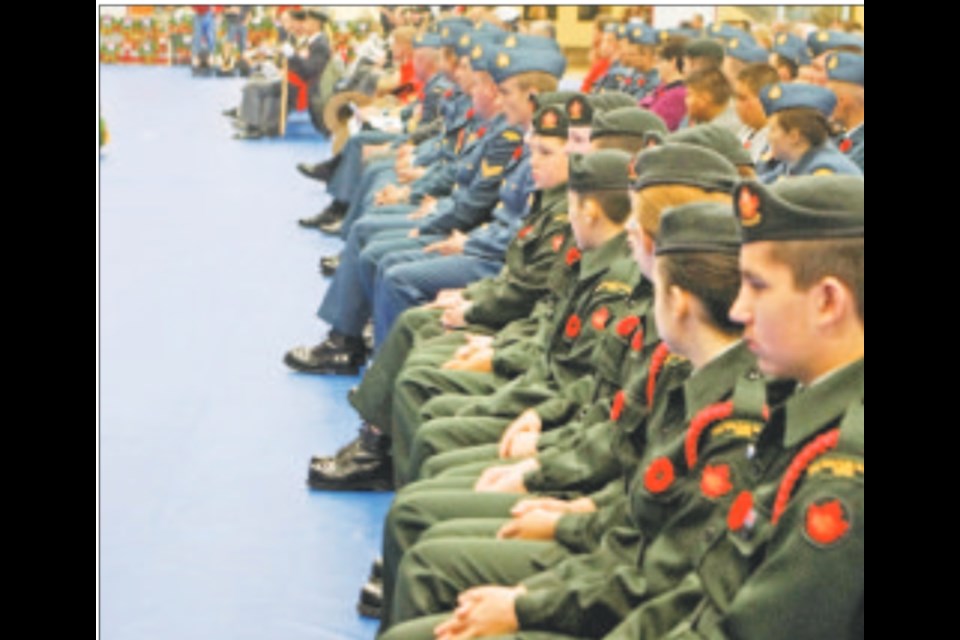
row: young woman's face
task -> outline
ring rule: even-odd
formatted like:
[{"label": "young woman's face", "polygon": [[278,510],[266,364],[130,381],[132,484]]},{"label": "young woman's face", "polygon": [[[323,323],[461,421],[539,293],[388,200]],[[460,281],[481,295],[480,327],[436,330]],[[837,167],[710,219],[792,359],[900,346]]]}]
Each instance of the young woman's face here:
[{"label": "young woman's face", "polygon": [[566,153],[569,154],[577,153],[586,154],[592,151],[590,136],[593,127],[568,127],[568,135],[566,143]]},{"label": "young woman's face", "polygon": [[549,189],[563,184],[567,181],[569,166],[567,155],[564,149],[565,141],[561,138],[547,136],[531,135],[528,141],[530,156],[532,178],[538,189]]}]

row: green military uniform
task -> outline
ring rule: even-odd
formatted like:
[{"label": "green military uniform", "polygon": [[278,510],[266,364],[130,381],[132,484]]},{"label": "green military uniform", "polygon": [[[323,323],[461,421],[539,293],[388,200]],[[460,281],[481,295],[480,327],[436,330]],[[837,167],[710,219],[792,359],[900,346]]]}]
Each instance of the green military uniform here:
[{"label": "green military uniform", "polygon": [[[570,553],[554,543],[541,543],[537,550],[532,543],[516,543],[525,550],[535,552],[524,561],[509,552],[509,576],[499,563],[504,547],[515,543],[440,540],[419,545],[405,558],[394,609],[395,619],[401,620],[411,612],[415,615],[435,611],[440,607],[453,605],[458,592],[473,585],[487,583],[514,584],[520,571],[530,575],[537,569],[554,565]],[[739,415],[759,415],[764,395],[762,382],[756,372],[753,359],[744,346],[739,345],[716,358],[686,383],[668,389],[658,387],[658,397],[647,431],[648,449],[645,459],[653,466],[666,460],[682,457],[690,416],[729,393],[735,379],[745,377],[745,385],[760,392],[741,393],[738,404],[748,405]],[[668,486],[654,488],[650,482],[643,482],[640,489],[632,489],[634,517],[648,539],[655,538],[665,514],[677,499],[676,489],[668,492]],[[611,536],[612,545],[594,558],[572,562],[576,572],[591,568],[599,561],[609,567],[609,557],[623,561],[624,549],[631,548],[626,557],[628,563],[636,557],[634,549],[642,538],[632,532]],[[736,228],[727,208],[722,205],[708,205],[718,219],[726,218],[727,236],[732,239],[732,249],[736,250]],[[682,227],[689,227],[716,243],[717,231],[699,218],[692,218],[693,225],[685,221]],[[563,607],[551,610],[551,615],[583,607],[581,603],[570,603],[575,595],[568,595]],[[530,591],[549,584],[556,578],[548,574],[534,579]],[[691,518],[689,513],[675,520],[675,531],[685,531]],[[461,542],[469,552],[460,555],[453,549]],[[429,573],[433,577],[429,584],[421,579]],[[500,581],[508,577],[514,578],[513,582]],[[699,204],[685,208],[696,210]],[[491,549],[479,549],[486,544]]]},{"label": "green military uniform", "polygon": [[[653,624],[675,630],[666,637],[683,638],[862,638],[864,634],[864,361],[862,357],[828,374],[795,395],[773,416],[756,443],[737,463],[749,490],[739,494],[722,525],[705,533],[697,553],[702,554],[696,570],[688,574],[677,589],[634,611],[611,638],[643,638]],[[767,189],[751,182],[741,186],[734,195],[745,243],[863,238],[864,180],[846,175],[790,179]]]}]

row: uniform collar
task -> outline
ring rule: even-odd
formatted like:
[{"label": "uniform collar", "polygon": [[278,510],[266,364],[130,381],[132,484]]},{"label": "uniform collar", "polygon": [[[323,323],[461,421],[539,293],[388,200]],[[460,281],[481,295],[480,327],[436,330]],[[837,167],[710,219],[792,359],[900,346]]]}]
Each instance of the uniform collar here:
[{"label": "uniform collar", "polygon": [[684,397],[688,420],[705,407],[719,401],[730,393],[741,373],[756,368],[756,358],[741,339],[733,344],[700,369],[694,372],[684,385]]},{"label": "uniform collar", "polygon": [[549,189],[547,189],[542,191],[541,202],[541,209],[547,209],[552,207],[562,201],[565,202],[567,197],[567,182],[560,185]]},{"label": "uniform collar", "polygon": [[601,246],[589,251],[584,252],[581,262],[580,271],[580,279],[588,279],[605,271],[617,260],[629,256],[626,233],[622,231]]},{"label": "uniform collar", "polygon": [[784,446],[790,448],[805,440],[824,429],[832,421],[843,415],[852,402],[863,398],[864,388],[864,358],[833,372],[811,386],[797,391],[784,406],[786,425],[784,432]]}]

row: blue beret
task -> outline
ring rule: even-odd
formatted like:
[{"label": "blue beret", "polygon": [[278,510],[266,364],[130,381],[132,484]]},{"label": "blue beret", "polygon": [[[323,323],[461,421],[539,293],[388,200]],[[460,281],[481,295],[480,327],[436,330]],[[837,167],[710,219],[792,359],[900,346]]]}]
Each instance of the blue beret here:
[{"label": "blue beret", "polygon": [[559,51],[560,47],[556,40],[547,37],[523,34],[506,34],[501,43],[504,48],[509,49],[524,49],[533,50],[550,49]]},{"label": "blue beret", "polygon": [[458,56],[469,56],[475,44],[480,44],[484,45],[495,44],[499,44],[502,40],[503,32],[497,32],[474,30],[471,30],[461,33],[456,42],[455,46]]},{"label": "blue beret", "polygon": [[448,24],[442,24],[438,26],[437,32],[440,36],[444,46],[452,47],[456,47],[459,39],[462,35],[473,31],[472,26],[468,20],[465,25],[463,22],[450,20]]},{"label": "blue beret", "polygon": [[857,48],[862,51],[864,47],[864,41],[857,36],[847,33],[829,30],[822,30],[811,33],[808,37],[807,43],[814,56],[818,56],[830,50],[846,46]]},{"label": "blue beret", "polygon": [[747,63],[766,63],[769,59],[769,52],[758,45],[748,42],[741,41],[737,38],[733,38],[728,41],[726,48],[726,55]]},{"label": "blue beret", "polygon": [[835,52],[828,55],[825,66],[828,79],[855,84],[864,87],[864,56],[847,52]]},{"label": "blue beret", "polygon": [[618,24],[616,32],[617,39],[625,39],[627,36],[627,25],[623,24]]},{"label": "blue beret", "polygon": [[655,46],[660,43],[659,34],[658,30],[652,28],[642,22],[627,25],[627,38],[630,43],[634,45],[648,45]]},{"label": "blue beret", "polygon": [[415,48],[441,48],[444,44],[443,40],[439,34],[428,32],[418,34],[414,39],[413,46]]},{"label": "blue beret", "polygon": [[774,83],[761,89],[759,96],[765,112],[769,116],[781,110],[796,108],[810,108],[818,110],[826,117],[831,117],[836,105],[837,99],[835,94],[827,88],[807,83]]},{"label": "blue beret", "polygon": [[725,40],[738,39],[742,42],[748,42],[752,44],[757,44],[752,35],[743,30],[724,23],[713,23],[707,29],[706,36],[712,38],[717,38]]},{"label": "blue beret", "polygon": [[490,55],[491,64],[489,71],[495,81],[499,84],[511,77],[525,72],[544,72],[559,78],[563,75],[567,63],[566,59],[559,50],[547,49],[534,50],[524,49],[511,49],[489,45]]},{"label": "blue beret", "polygon": [[492,68],[494,57],[499,49],[496,45],[489,43],[477,42],[471,48],[469,54],[471,66],[474,71],[480,71],[492,74]]},{"label": "blue beret", "polygon": [[603,30],[604,33],[610,33],[617,34],[618,30],[621,25],[615,22],[609,22],[604,25]]},{"label": "blue beret", "polygon": [[809,65],[811,61],[808,48],[804,40],[791,33],[780,33],[775,37],[772,50],[776,53],[792,61],[799,66]]}]

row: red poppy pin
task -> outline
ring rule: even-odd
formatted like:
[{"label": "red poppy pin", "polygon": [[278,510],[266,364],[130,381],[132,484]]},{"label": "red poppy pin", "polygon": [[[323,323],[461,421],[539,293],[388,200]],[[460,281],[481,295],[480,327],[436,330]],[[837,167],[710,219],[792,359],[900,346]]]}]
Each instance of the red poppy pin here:
[{"label": "red poppy pin", "polygon": [[451,89],[447,89],[444,93],[444,98],[449,99],[453,97],[454,91],[452,88]]},{"label": "red poppy pin", "polygon": [[475,114],[475,109],[471,107],[472,108],[469,108],[465,115],[466,119],[470,120],[471,118],[472,120]]},{"label": "red poppy pin", "polygon": [[853,142],[850,138],[846,138],[841,141],[839,146],[839,150],[845,154],[848,154],[851,150],[853,146]]},{"label": "red poppy pin", "polygon": [[481,127],[476,131],[476,135],[478,138],[483,137],[486,132],[486,127]]},{"label": "red poppy pin", "polygon": [[755,226],[761,222],[761,215],[759,210],[760,200],[758,195],[753,193],[747,188],[743,188],[740,193],[738,201],[741,222],[744,226],[751,227]]},{"label": "red poppy pin", "polygon": [[623,390],[619,390],[615,395],[612,402],[609,416],[611,421],[618,422],[621,416],[626,402],[625,392]]},{"label": "red poppy pin", "polygon": [[635,80],[635,84],[640,87],[642,87],[646,85],[646,77],[642,76],[638,76]]},{"label": "red poppy pin", "polygon": [[646,470],[644,477],[644,486],[650,493],[657,494],[662,493],[671,487],[675,479],[674,467],[671,461],[665,457],[660,457],[653,461]]},{"label": "red poppy pin", "polygon": [[606,327],[607,323],[610,318],[610,310],[606,307],[601,307],[592,314],[591,319],[591,323],[594,328],[599,331],[603,331]]},{"label": "red poppy pin", "polygon": [[849,513],[844,505],[837,498],[812,502],[807,509],[805,519],[805,531],[810,540],[819,546],[827,546],[835,543],[844,537],[849,531],[851,526]]},{"label": "red poppy pin", "polygon": [[752,141],[749,139],[745,139],[743,142],[743,148],[749,150],[752,146]]},{"label": "red poppy pin", "polygon": [[701,477],[701,481],[700,485],[702,493],[709,499],[718,499],[728,494],[734,488],[730,479],[730,468],[728,464],[712,465],[707,464],[704,468]]},{"label": "red poppy pin", "polygon": [[566,255],[565,261],[567,266],[571,267],[577,263],[581,258],[581,253],[577,247],[571,247],[568,251]]},{"label": "red poppy pin", "polygon": [[526,238],[532,231],[533,227],[528,225],[523,228],[518,232],[518,236],[521,240]]},{"label": "red poppy pin", "polygon": [[628,338],[634,333],[640,324],[640,320],[638,316],[629,316],[618,322],[616,330],[618,335],[622,338]]},{"label": "red poppy pin", "polygon": [[562,234],[558,234],[553,237],[551,244],[552,249],[554,253],[558,252],[562,245],[564,240]]},{"label": "red poppy pin", "polygon": [[514,150],[513,154],[512,155],[513,160],[519,160],[521,157],[523,153],[523,145],[518,145]]},{"label": "red poppy pin", "polygon": [[575,313],[568,318],[565,329],[565,334],[567,338],[574,339],[578,337],[581,331],[582,323],[579,317]]},{"label": "red poppy pin", "polygon": [[756,521],[756,513],[754,508],[753,495],[748,491],[744,490],[739,494],[732,504],[728,512],[727,521],[727,526],[730,531],[736,532],[746,529],[752,529]]}]

